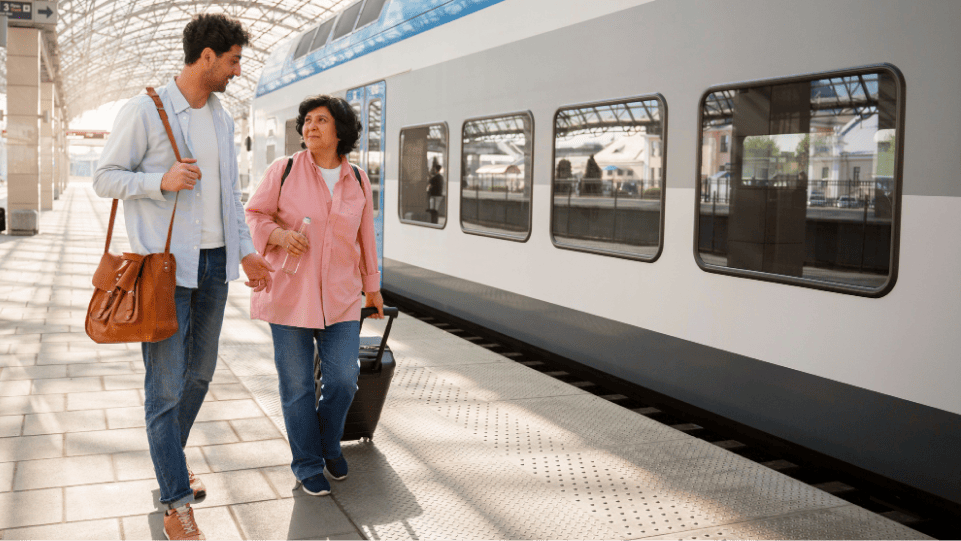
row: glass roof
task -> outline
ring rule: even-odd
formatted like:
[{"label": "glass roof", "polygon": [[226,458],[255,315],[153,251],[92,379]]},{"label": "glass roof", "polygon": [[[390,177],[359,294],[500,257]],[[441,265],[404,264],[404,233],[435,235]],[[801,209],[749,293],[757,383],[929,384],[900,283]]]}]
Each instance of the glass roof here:
[{"label": "glass roof", "polygon": [[244,48],[241,77],[233,80],[221,97],[223,105],[237,118],[247,111],[265,61],[279,44],[342,8],[353,0],[269,0],[263,1],[221,0],[166,1],[162,0],[61,0],[58,6],[57,49],[64,101],[68,109],[68,118],[75,118],[86,111],[142,92],[145,86],[161,86],[180,71],[183,65],[182,30],[195,13],[223,12],[239,20],[252,35],[252,43]]}]

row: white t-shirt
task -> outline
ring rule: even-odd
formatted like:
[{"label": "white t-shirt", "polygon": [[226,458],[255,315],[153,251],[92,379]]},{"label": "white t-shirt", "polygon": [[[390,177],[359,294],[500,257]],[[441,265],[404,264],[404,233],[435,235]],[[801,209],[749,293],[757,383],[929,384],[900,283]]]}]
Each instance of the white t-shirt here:
[{"label": "white t-shirt", "polygon": [[340,166],[333,169],[326,169],[319,166],[317,167],[321,172],[324,179],[328,187],[332,197],[334,192],[334,187],[336,183],[339,179],[341,169]]},{"label": "white t-shirt", "polygon": [[211,108],[209,102],[204,107],[192,110],[189,127],[190,140],[202,175],[197,185],[201,190],[201,202],[203,207],[201,245],[202,249],[216,248],[225,246],[219,158],[219,152]]}]

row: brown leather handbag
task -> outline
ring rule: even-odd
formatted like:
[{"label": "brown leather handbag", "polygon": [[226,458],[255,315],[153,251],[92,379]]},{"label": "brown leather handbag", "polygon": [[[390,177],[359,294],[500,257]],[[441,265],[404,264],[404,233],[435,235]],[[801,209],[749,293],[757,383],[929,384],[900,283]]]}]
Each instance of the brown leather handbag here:
[{"label": "brown leather handbag", "polygon": [[[126,253],[118,255],[109,252],[115,218],[118,206],[118,199],[113,200],[104,253],[92,281],[95,289],[87,311],[85,326],[86,333],[97,343],[156,342],[173,336],[178,330],[178,325],[175,302],[176,274],[176,263],[174,255],[170,253],[171,236],[176,211],[178,192],[171,218],[164,252],[145,255]],[[182,160],[160,98],[152,87],[147,87],[147,92],[155,102],[178,161]]]}]

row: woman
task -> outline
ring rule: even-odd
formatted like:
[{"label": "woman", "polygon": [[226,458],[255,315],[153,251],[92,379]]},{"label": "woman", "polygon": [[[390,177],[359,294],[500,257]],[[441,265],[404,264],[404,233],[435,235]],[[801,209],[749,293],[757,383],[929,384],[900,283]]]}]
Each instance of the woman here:
[{"label": "woman", "polygon": [[[366,172],[359,170],[359,180],[345,157],[356,145],[361,127],[352,108],[342,99],[325,95],[306,98],[300,105],[296,124],[307,150],[294,154],[288,176],[281,182],[289,159],[274,161],[247,207],[246,216],[256,247],[275,268],[282,268],[285,258],[301,258],[294,274],[275,272],[272,287],[251,295],[251,317],[269,322],[272,332],[282,407],[293,458],[291,469],[309,495],[329,495],[330,485],[324,475],[325,470],[335,481],[345,479],[348,469],[339,446],[347,412],[357,388],[361,291],[366,292],[366,306],[376,306],[379,320],[383,315],[373,218],[372,192]],[[315,340],[322,362],[321,397],[316,401],[313,374],[314,344]],[[306,216],[311,220],[303,235],[298,232]]]}]

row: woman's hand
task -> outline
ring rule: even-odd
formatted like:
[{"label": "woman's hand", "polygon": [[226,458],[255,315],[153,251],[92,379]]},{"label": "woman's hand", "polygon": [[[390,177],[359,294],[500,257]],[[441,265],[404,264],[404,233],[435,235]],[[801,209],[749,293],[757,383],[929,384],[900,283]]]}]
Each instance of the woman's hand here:
[{"label": "woman's hand", "polygon": [[380,291],[370,293],[365,293],[366,299],[365,307],[376,307],[379,312],[375,315],[368,316],[372,319],[384,319],[383,310],[383,299]]},{"label": "woman's hand", "polygon": [[309,246],[307,237],[306,236],[291,230],[285,230],[282,239],[283,243],[282,246],[291,256],[299,256],[306,252]]},{"label": "woman's hand", "polygon": [[277,228],[271,234],[268,243],[276,245],[282,248],[289,254],[293,256],[299,256],[306,252],[309,247],[309,243],[307,237],[294,231]]}]

